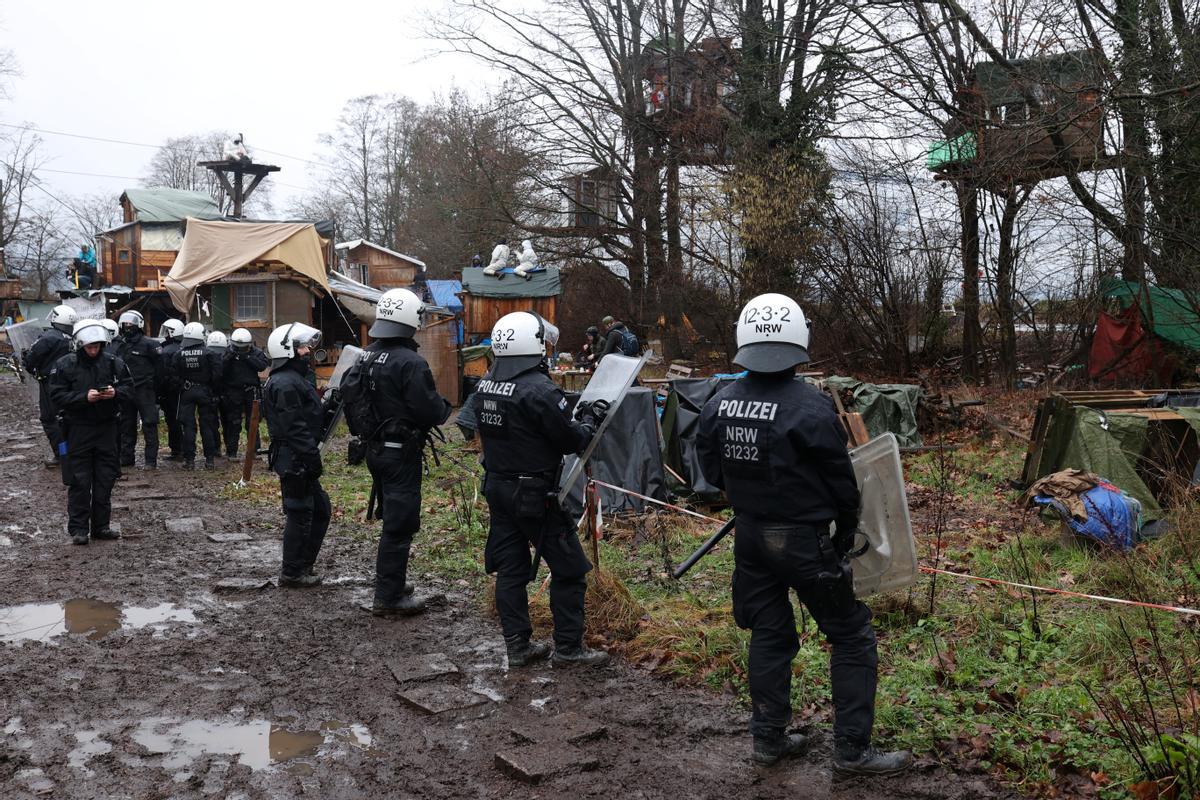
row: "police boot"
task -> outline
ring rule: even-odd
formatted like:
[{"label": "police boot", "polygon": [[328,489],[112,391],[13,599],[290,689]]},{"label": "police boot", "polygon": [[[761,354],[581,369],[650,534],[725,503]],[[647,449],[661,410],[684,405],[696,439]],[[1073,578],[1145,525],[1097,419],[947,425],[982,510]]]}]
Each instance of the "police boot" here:
[{"label": "police boot", "polygon": [[195,465],[194,460],[184,460],[182,465],[182,469],[188,471],[192,471],[195,469]]},{"label": "police boot", "polygon": [[833,768],[836,773],[856,775],[892,775],[906,770],[912,764],[912,754],[906,750],[886,752],[878,750],[872,745],[856,745],[842,738],[835,741],[835,750],[833,762]]},{"label": "police boot", "polygon": [[73,545],[89,545],[89,540],[88,535],[80,533],[72,536],[71,540]]},{"label": "police boot", "polygon": [[58,457],[54,457],[50,459],[47,459],[44,463],[45,468],[49,469],[53,469],[61,467],[61,462]]},{"label": "police boot", "polygon": [[116,540],[121,538],[119,533],[109,528],[105,528],[105,529],[92,533],[91,538],[97,540]]},{"label": "police boot", "polygon": [[752,760],[757,764],[764,766],[770,766],[787,757],[803,753],[808,747],[808,738],[800,733],[788,734],[781,733],[774,736],[755,736],[753,742]]},{"label": "police boot", "polygon": [[508,663],[510,667],[523,667],[535,661],[544,660],[551,652],[551,645],[545,642],[535,642],[526,637],[519,635],[505,637]]},{"label": "police boot", "polygon": [[212,457],[205,457],[204,469],[210,471],[215,469],[215,459]]},{"label": "police boot", "polygon": [[378,600],[374,601],[371,607],[371,613],[376,616],[383,617],[413,616],[422,613],[427,610],[426,602],[422,599],[417,599],[410,594],[406,594],[394,602],[386,603]]},{"label": "police boot", "polygon": [[144,464],[143,469],[145,471],[157,471],[157,465],[156,461],[148,461]]},{"label": "police boot", "polygon": [[281,574],[279,580],[279,586],[282,588],[313,588],[321,585],[322,581],[321,577],[315,575],[307,574],[296,576],[292,576]]},{"label": "police boot", "polygon": [[568,665],[600,666],[608,663],[609,657],[605,651],[592,650],[582,645],[576,645],[570,647],[560,648],[556,647],[552,657],[552,661],[555,665],[570,666]]}]

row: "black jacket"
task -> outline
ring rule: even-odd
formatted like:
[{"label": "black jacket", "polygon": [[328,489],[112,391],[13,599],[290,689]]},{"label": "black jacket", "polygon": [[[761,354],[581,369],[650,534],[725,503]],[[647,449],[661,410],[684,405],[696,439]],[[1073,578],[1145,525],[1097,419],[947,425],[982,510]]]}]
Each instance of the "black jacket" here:
[{"label": "black jacket", "polygon": [[259,374],[269,366],[270,361],[265,352],[252,344],[243,352],[231,345],[224,354],[222,362],[224,387],[229,388],[238,388],[257,387],[261,385]]},{"label": "black jacket", "polygon": [[847,437],[829,396],[790,375],[766,375],[751,373],[714,395],[702,409],[697,445],[701,468],[709,483],[724,488],[736,514],[763,521],[823,524],[836,520],[839,531],[857,526],[860,497],[846,445]]},{"label": "black jacket", "polygon": [[164,341],[161,345],[160,354],[163,369],[160,391],[175,393],[179,391],[179,383],[173,371],[173,363],[182,346],[180,339],[175,338]]},{"label": "black jacket", "polygon": [[136,331],[133,338],[128,338],[123,334],[115,339],[109,347],[111,353],[126,363],[136,387],[154,386],[162,380],[163,367],[160,343],[146,336],[140,331]]},{"label": "black jacket", "polygon": [[[61,357],[52,368],[49,378],[49,389],[54,406],[70,425],[98,425],[114,423],[118,416],[120,403],[130,401],[133,383],[128,369],[122,360],[103,350],[95,359],[88,358],[82,349]],[[89,389],[101,389],[111,385],[117,393],[114,399],[88,403],[87,396]]]},{"label": "black jacket", "polygon": [[561,389],[540,368],[532,368],[507,381],[492,380],[490,372],[478,385],[473,397],[478,420],[478,431],[482,441],[485,468],[489,473],[512,474],[541,474],[557,471],[563,455],[582,451],[591,439],[591,429],[571,420],[569,404]]},{"label": "black jacket", "polygon": [[204,343],[182,347],[171,355],[167,365],[167,370],[179,390],[187,388],[188,384],[207,386],[214,391],[220,387],[222,379],[222,361],[220,355],[209,351]]},{"label": "black jacket", "polygon": [[307,370],[293,359],[284,365],[273,370],[263,390],[263,406],[272,445],[275,450],[273,469],[280,474],[291,472],[299,463],[311,467],[320,463],[319,445],[322,433],[324,410],[316,389],[306,377]]},{"label": "black jacket", "polygon": [[375,341],[365,349],[369,353],[380,353],[373,361],[376,387],[371,399],[373,411],[380,420],[391,419],[394,423],[384,427],[384,438],[394,435],[402,435],[405,429],[425,432],[445,422],[452,409],[450,403],[438,394],[432,373],[426,361],[418,353],[416,344],[412,339],[392,338]]},{"label": "black jacket", "polygon": [[618,322],[607,332],[603,347],[598,356],[597,361],[610,354],[614,354],[623,355],[624,332],[626,328],[623,322]]},{"label": "black jacket", "polygon": [[24,359],[24,365],[27,371],[40,381],[47,380],[51,371],[59,359],[70,352],[71,336],[55,328],[48,328],[39,337],[26,353]]}]

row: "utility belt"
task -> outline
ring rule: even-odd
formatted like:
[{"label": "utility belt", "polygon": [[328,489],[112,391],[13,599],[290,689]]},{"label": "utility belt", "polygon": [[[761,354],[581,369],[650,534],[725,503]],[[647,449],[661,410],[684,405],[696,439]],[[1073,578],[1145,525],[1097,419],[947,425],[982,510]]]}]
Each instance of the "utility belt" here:
[{"label": "utility belt", "polygon": [[511,473],[488,471],[485,475],[485,490],[491,485],[500,484],[507,488],[512,486],[513,513],[517,518],[531,520],[545,518],[549,512],[561,511],[557,499],[559,479],[561,468],[552,470],[522,473]]},{"label": "utility belt", "polygon": [[185,391],[198,386],[211,389],[212,387],[211,382],[203,381],[195,381],[184,379],[179,386]]}]

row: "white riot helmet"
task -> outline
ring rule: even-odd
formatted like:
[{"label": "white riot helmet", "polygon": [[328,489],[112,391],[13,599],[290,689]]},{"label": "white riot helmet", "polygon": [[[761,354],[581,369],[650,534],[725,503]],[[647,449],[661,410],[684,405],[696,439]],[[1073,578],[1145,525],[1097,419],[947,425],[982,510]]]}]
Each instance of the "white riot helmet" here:
[{"label": "white riot helmet", "polygon": [[228,348],[228,340],[225,334],[220,331],[214,331],[207,336],[206,345],[209,348],[214,348],[223,350]]},{"label": "white riot helmet", "polygon": [[174,318],[170,318],[163,323],[160,329],[160,336],[164,341],[178,338],[181,334],[185,324],[180,320]]},{"label": "white riot helmet", "polygon": [[230,342],[234,349],[241,351],[245,351],[249,349],[253,342],[253,337],[249,330],[242,328],[237,328],[232,333],[230,337]]},{"label": "white riot helmet", "polygon": [[420,328],[424,304],[418,296],[408,289],[390,289],[381,296],[376,309],[376,319],[368,333],[375,338],[411,338]]},{"label": "white riot helmet", "polygon": [[809,325],[798,304],[787,296],[775,292],[756,296],[743,307],[738,319],[736,333],[738,348],[733,363],[745,369],[756,372],[778,372],[808,362]]},{"label": "white riot helmet", "polygon": [[108,332],[100,319],[89,319],[77,320],[73,327],[73,340],[78,349],[90,344],[100,343],[105,345],[110,339]]},{"label": "white riot helmet", "polygon": [[184,326],[181,333],[183,346],[191,346],[203,344],[206,338],[205,328],[203,324],[199,322],[191,322]]},{"label": "white riot helmet", "polygon": [[78,320],[77,312],[69,306],[65,305],[58,305],[51,310],[47,317],[49,324],[56,329],[68,334],[72,334],[74,326]]},{"label": "white riot helmet", "polygon": [[119,333],[119,327],[117,322],[107,318],[99,320],[107,333],[109,343],[113,341]]},{"label": "white riot helmet", "polygon": [[491,347],[496,360],[490,373],[495,380],[507,380],[540,364],[544,358],[547,339],[547,323],[535,312],[522,311],[508,314],[500,318],[492,328]]},{"label": "white riot helmet", "polygon": [[144,329],[144,319],[141,313],[133,310],[129,310],[122,313],[117,321],[123,330],[127,325],[138,330]]},{"label": "white riot helmet", "polygon": [[268,354],[272,360],[272,369],[279,368],[295,357],[297,348],[303,346],[315,347],[319,343],[321,336],[321,331],[299,322],[293,322],[278,327],[270,334],[267,344]]}]

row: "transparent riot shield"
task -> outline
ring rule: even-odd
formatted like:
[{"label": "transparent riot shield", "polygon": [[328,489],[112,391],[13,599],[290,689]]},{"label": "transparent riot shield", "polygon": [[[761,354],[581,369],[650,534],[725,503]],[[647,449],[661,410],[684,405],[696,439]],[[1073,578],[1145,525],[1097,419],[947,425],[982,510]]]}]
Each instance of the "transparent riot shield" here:
[{"label": "transparent riot shield", "polygon": [[25,370],[24,365],[21,361],[22,353],[34,344],[49,324],[43,320],[30,320],[5,327],[5,332],[12,347],[20,368],[19,376],[22,380],[26,394],[36,401],[38,394],[38,388],[37,381]]},{"label": "transparent riot shield", "polygon": [[851,459],[861,493],[860,534],[870,542],[866,552],[852,561],[855,593],[858,597],[905,588],[915,582],[917,574],[917,559],[906,495],[898,443],[894,435],[887,433],[873,439],[867,443],[850,451]]},{"label": "transparent riot shield", "polygon": [[558,502],[565,502],[572,488],[577,481],[608,425],[614,417],[614,413],[643,366],[647,356],[635,357],[611,354],[604,357],[579,398],[580,403],[604,400],[609,403],[609,411],[584,452],[576,460],[569,457],[564,464],[563,477],[559,485]]},{"label": "transparent riot shield", "polygon": [[351,345],[347,345],[342,348],[340,355],[333,371],[329,379],[328,386],[329,390],[335,390],[339,388],[341,380],[347,371],[357,362],[364,351],[359,347]]}]

